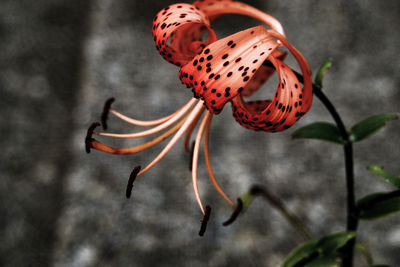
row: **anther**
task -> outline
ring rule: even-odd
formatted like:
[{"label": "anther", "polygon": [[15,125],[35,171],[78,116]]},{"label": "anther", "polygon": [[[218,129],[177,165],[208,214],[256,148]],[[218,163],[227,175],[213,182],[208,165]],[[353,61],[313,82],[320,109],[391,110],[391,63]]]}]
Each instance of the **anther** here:
[{"label": "anther", "polygon": [[239,215],[243,208],[243,203],[241,199],[242,198],[238,198],[237,200],[237,204],[234,211],[233,212],[231,216],[227,221],[223,222],[223,226],[227,226],[233,223]]},{"label": "anther", "polygon": [[87,134],[85,138],[85,144],[86,152],[90,154],[91,144],[94,139],[92,138],[93,132],[96,127],[100,126],[100,123],[96,122],[95,122],[91,124],[87,131]]},{"label": "anther", "polygon": [[207,225],[211,212],[211,207],[208,205],[207,204],[205,211],[205,215],[204,213],[203,220],[201,222],[201,227],[199,232],[199,236],[203,236],[206,230]]},{"label": "anther", "polygon": [[133,184],[136,178],[138,173],[140,172],[141,168],[140,164],[139,166],[136,166],[132,171],[129,178],[126,190],[126,198],[128,198],[129,199],[131,195],[133,187]]},{"label": "anther", "polygon": [[107,130],[107,123],[108,115],[111,105],[115,100],[116,99],[112,97],[108,99],[107,99],[104,105],[103,110],[101,116],[101,123],[103,127],[104,130]]},{"label": "anther", "polygon": [[190,153],[191,153],[189,164],[189,171],[192,171],[193,160],[194,150],[195,143],[193,140],[191,147]]}]

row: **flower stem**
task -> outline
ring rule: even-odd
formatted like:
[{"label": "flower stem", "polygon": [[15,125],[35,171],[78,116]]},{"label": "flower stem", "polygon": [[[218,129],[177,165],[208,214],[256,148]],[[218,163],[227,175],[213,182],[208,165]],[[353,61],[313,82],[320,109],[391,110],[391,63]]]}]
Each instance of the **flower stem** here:
[{"label": "flower stem", "polygon": [[272,207],[279,211],[283,217],[285,217],[288,222],[294,227],[305,240],[309,240],[313,238],[308,230],[298,217],[287,208],[280,198],[279,198],[273,194],[264,187],[257,185],[253,185],[250,190],[250,194],[254,196],[261,196],[270,203]]},{"label": "flower stem", "polygon": [[[347,193],[347,231],[356,231],[358,224],[358,219],[356,213],[355,195],[354,188],[354,179],[353,156],[353,150],[352,143],[349,139],[349,135],[346,130],[340,117],[332,104],[322,91],[322,90],[318,88],[313,90],[314,93],[325,106],[328,110],[334,119],[338,127],[342,137],[345,142],[344,148],[345,164],[346,181]],[[351,239],[346,245],[343,250],[342,263],[342,267],[353,267],[353,256],[355,241],[355,239]]]},{"label": "flower stem", "polygon": [[[322,91],[321,88],[313,84],[313,92],[316,97],[321,101],[333,118],[338,128],[342,138],[345,142],[344,146],[345,168],[346,179],[347,195],[347,227],[346,227],[348,231],[356,231],[358,226],[358,219],[356,213],[357,213],[355,200],[354,185],[354,177],[353,156],[353,152],[352,143],[349,138],[349,135],[346,129],[340,116],[333,105],[330,101]],[[343,249],[342,262],[342,267],[353,267],[353,256],[355,241],[355,239],[351,239],[346,245]],[[294,72],[301,83],[303,82],[303,78],[301,74]]]}]

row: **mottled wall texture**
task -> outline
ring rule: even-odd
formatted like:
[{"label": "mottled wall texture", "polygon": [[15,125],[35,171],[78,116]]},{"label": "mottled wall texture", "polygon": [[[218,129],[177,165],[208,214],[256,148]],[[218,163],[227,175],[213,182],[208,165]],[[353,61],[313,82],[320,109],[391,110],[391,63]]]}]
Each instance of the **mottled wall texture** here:
[{"label": "mottled wall texture", "polygon": [[[134,166],[148,163],[160,150],[162,146],[131,156],[114,156],[95,151],[86,155],[83,141],[88,125],[99,118],[104,100],[111,96],[116,98],[113,108],[137,118],[152,119],[173,112],[191,97],[191,93],[178,81],[178,68],[162,60],[155,48],[151,33],[152,19],[160,9],[176,1],[102,0],[17,0],[1,0],[0,5],[0,119],[1,139],[0,168],[0,266],[278,266],[289,252],[303,240],[284,218],[267,203],[258,198],[245,214],[229,227],[222,227],[221,223],[230,215],[231,209],[217,194],[208,179],[202,157],[199,169],[199,188],[204,201],[214,207],[205,237],[197,236],[202,216],[192,194],[188,158],[181,142],[155,167],[136,181],[132,199],[126,200],[124,193],[128,176]],[[400,2],[396,0],[321,0],[246,0],[250,4],[273,15],[282,22],[290,42],[303,52],[314,72],[328,58],[332,58],[333,65],[324,82],[324,90],[349,126],[368,116],[381,113],[399,111],[400,59]],[[333,121],[324,108],[316,98],[312,108],[303,119],[286,132],[275,134],[253,132],[243,128],[233,120],[229,106],[213,120],[210,145],[213,168],[222,186],[233,199],[240,196],[254,183],[262,184],[281,197],[287,206],[296,213],[316,237],[343,230],[345,226],[345,186],[342,147],[323,142],[291,139],[291,132],[303,125],[316,121]],[[400,121],[394,121],[372,138],[355,146],[356,196],[360,197],[375,191],[388,191],[392,187],[365,170],[368,164],[380,164],[393,173],[400,174]],[[371,248],[377,262],[398,266],[400,261],[400,216],[393,216],[377,222],[360,222],[359,240]],[[256,21],[241,16],[229,15],[216,22],[217,35],[222,36],[257,25]],[[112,131],[132,131],[140,129],[125,124],[112,117],[108,124]],[[272,96],[276,84],[268,83],[263,90],[264,96]],[[141,142],[125,140],[117,144],[127,146]],[[357,265],[362,266],[363,260],[357,255]]]}]

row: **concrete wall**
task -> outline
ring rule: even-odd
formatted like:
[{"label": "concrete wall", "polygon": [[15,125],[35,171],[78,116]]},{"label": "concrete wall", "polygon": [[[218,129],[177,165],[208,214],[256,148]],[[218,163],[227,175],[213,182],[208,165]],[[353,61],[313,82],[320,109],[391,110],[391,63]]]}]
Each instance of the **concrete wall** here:
[{"label": "concrete wall", "polygon": [[[200,191],[204,201],[212,205],[213,211],[205,237],[197,236],[201,214],[193,197],[187,154],[180,143],[155,167],[135,182],[132,200],[126,200],[124,194],[127,179],[132,168],[139,164],[146,165],[163,146],[132,156],[114,156],[94,151],[89,155],[84,152],[83,140],[88,126],[99,118],[104,100],[111,96],[116,98],[115,109],[140,119],[152,119],[174,111],[191,97],[190,91],[182,86],[177,76],[178,69],[163,60],[155,49],[151,34],[152,19],[158,11],[173,1],[87,0],[20,1],[2,0],[0,4],[0,128],[2,152],[0,156],[1,175],[0,184],[0,266],[276,266],[302,239],[280,214],[259,198],[231,227],[222,227],[220,223],[230,216],[231,210],[216,193],[208,179],[202,159],[199,167]],[[306,55],[313,72],[329,57],[333,59],[333,66],[326,76],[324,91],[336,106],[346,125],[350,126],[368,116],[381,113],[399,111],[400,97],[399,91],[400,1],[377,1],[262,1],[246,1],[282,21],[289,41]],[[233,120],[229,106],[213,120],[210,146],[213,168],[222,186],[233,199],[241,195],[254,183],[262,184],[281,197],[288,207],[300,217],[316,237],[345,229],[345,186],[342,147],[316,141],[291,140],[290,134],[300,126],[316,121],[331,121],[331,117],[316,98],[313,107],[307,115],[288,131],[276,134],[254,132],[244,129]],[[376,191],[387,191],[393,188],[365,169],[368,164],[380,164],[393,173],[400,174],[399,156],[400,123],[395,120],[374,137],[354,146],[357,198]],[[359,240],[372,249],[377,262],[396,266],[400,260],[400,216],[393,216],[377,222],[360,223]],[[224,20],[217,21],[216,28],[220,37],[256,25],[254,20],[237,16],[226,16]],[[127,132],[138,129],[113,119],[108,123],[111,131]],[[268,84],[264,96],[272,96],[275,84]],[[127,140],[110,144],[130,145],[139,142]]]}]

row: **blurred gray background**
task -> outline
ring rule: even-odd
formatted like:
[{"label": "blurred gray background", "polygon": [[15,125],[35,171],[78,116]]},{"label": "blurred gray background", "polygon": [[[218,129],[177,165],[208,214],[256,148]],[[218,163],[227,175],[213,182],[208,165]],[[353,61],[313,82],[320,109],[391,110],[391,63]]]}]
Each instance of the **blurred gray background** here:
[{"label": "blurred gray background", "polygon": [[[134,156],[115,156],[95,151],[86,155],[83,142],[88,125],[99,118],[104,100],[111,96],[117,97],[113,108],[139,119],[152,119],[173,112],[191,97],[191,93],[180,84],[176,67],[164,61],[157,53],[151,35],[152,19],[158,11],[174,1],[84,0],[1,0],[0,5],[0,73],[1,112],[0,247],[0,266],[278,266],[289,252],[303,240],[283,218],[265,202],[259,199],[231,227],[222,227],[221,223],[230,216],[231,209],[217,194],[209,182],[202,158],[199,169],[200,191],[204,202],[212,205],[213,211],[205,237],[197,236],[202,216],[193,197],[187,154],[180,142],[159,164],[135,182],[132,199],[127,200],[124,195],[127,179],[132,168],[139,164],[145,165],[160,151],[162,145]],[[396,0],[368,1],[259,0],[246,2],[273,15],[282,22],[289,40],[306,56],[313,71],[328,58],[332,58],[333,66],[326,76],[324,90],[349,126],[371,115],[399,110],[400,56],[400,2]],[[316,121],[331,121],[331,117],[316,98],[312,109],[302,120],[286,132],[275,134],[253,132],[243,128],[234,121],[229,105],[213,120],[210,149],[214,171],[222,186],[233,199],[244,193],[254,183],[262,184],[281,197],[288,207],[298,215],[316,237],[343,230],[345,225],[345,191],[342,147],[323,142],[291,139],[290,134],[300,126]],[[400,122],[395,120],[374,137],[354,147],[357,198],[376,191],[389,191],[393,188],[366,170],[368,164],[380,164],[394,174],[400,174]],[[400,215],[373,222],[361,222],[358,239],[372,250],[377,262],[400,267]],[[215,27],[220,37],[257,25],[256,21],[241,16],[229,15],[216,22]],[[140,129],[125,124],[110,116],[110,131],[127,132]],[[143,140],[114,142],[102,139],[109,144],[127,146]],[[275,85],[271,82],[262,90],[267,97],[273,94]],[[365,266],[363,260],[357,255],[357,266]]]}]

